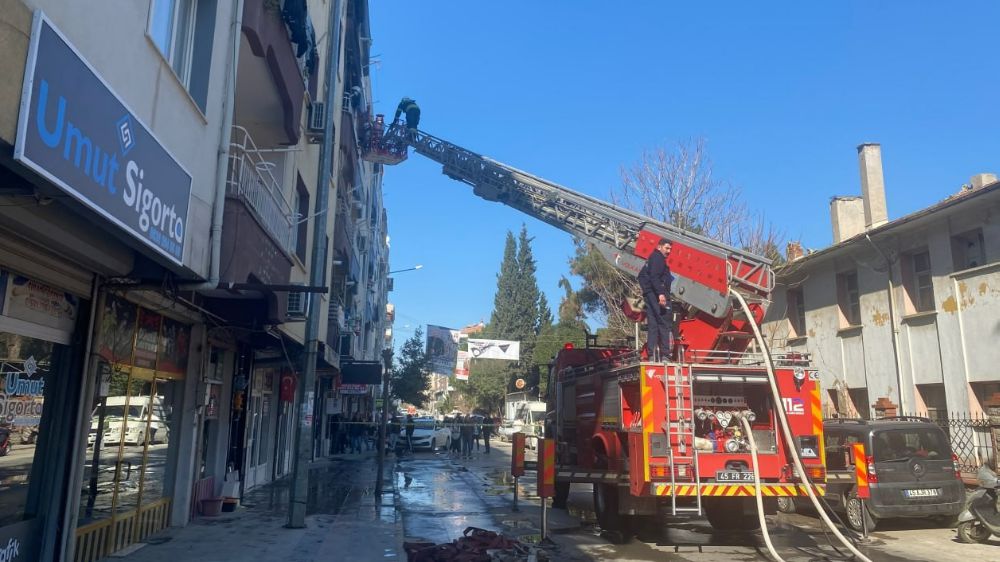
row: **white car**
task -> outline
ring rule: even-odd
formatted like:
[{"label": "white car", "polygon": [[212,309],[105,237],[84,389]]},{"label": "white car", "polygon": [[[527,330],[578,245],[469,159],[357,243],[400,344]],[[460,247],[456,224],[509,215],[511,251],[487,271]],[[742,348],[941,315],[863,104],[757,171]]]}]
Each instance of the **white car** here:
[{"label": "white car", "polygon": [[[415,450],[420,449],[428,449],[433,450],[439,448],[449,448],[451,443],[451,432],[449,428],[445,427],[443,423],[432,418],[427,417],[423,418],[414,418],[414,428],[412,448]],[[406,434],[406,421],[405,419],[400,422],[402,427],[400,440],[405,446]]]}]

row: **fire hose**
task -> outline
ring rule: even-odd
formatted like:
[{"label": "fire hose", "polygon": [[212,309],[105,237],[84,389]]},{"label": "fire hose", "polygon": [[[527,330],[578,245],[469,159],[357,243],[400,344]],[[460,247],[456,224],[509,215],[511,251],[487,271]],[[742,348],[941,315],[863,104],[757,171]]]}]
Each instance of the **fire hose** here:
[{"label": "fire hose", "polygon": [[[780,407],[782,403],[781,395],[778,388],[770,351],[763,338],[760,329],[743,296],[735,290],[731,290],[731,294],[737,299],[746,315],[755,337],[761,348],[773,400],[777,406],[775,409],[783,436],[790,452],[796,470],[803,482],[807,494],[823,522],[846,548],[861,562],[873,562],[860,552],[853,543],[842,534],[821,505],[802,462],[798,449],[793,438],[784,408]],[[750,440],[755,482],[755,492],[762,532],[769,551],[778,562],[783,562],[771,543],[765,522],[761,487],[759,474],[756,444],[748,422],[740,416],[741,422],[745,425]]]}]

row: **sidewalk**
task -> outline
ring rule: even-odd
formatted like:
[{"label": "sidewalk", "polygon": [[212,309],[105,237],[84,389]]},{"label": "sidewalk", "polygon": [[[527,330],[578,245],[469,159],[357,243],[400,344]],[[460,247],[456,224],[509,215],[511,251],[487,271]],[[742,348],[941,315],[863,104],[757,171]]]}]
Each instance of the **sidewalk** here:
[{"label": "sidewalk", "polygon": [[201,562],[218,562],[238,560],[305,562],[335,560],[339,561],[404,560],[402,523],[398,508],[398,495],[394,485],[393,456],[387,457],[382,503],[374,495],[374,482],[377,469],[375,452],[358,455],[339,455],[330,460],[317,461],[310,466],[306,529],[285,529],[288,504],[288,478],[251,491],[236,512],[224,513],[212,518],[198,517],[184,528],[170,528],[149,538],[134,552],[113,556],[108,560],[126,560],[132,562],[176,562],[182,560],[197,560]]}]

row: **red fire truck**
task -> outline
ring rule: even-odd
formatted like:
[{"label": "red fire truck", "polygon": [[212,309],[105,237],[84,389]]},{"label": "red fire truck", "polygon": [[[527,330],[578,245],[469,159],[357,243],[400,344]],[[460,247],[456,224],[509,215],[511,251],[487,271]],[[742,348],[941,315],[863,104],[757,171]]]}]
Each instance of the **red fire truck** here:
[{"label": "red fire truck", "polygon": [[[640,350],[603,348],[563,349],[556,357],[550,371],[547,434],[557,441],[556,507],[565,503],[571,483],[592,483],[595,509],[602,528],[627,532],[637,516],[705,515],[716,529],[750,529],[758,527],[755,478],[769,508],[779,496],[805,495],[805,486],[825,481],[820,395],[817,373],[803,354],[772,355],[778,399],[774,398],[763,342],[751,350],[754,324],[761,322],[774,285],[770,260],[568,189],[419,131],[390,126],[365,158],[390,165],[407,158],[406,146],[442,165],[444,174],[472,186],[474,194],[491,201],[500,202],[589,242],[620,271],[635,277],[661,237],[673,243],[668,263],[674,277],[671,289],[678,329],[676,351],[667,361],[650,362]],[[778,408],[783,408],[794,438],[794,452],[801,456],[806,476],[794,469],[792,448],[780,437]],[[759,475],[754,473],[745,419],[758,449]]]}]

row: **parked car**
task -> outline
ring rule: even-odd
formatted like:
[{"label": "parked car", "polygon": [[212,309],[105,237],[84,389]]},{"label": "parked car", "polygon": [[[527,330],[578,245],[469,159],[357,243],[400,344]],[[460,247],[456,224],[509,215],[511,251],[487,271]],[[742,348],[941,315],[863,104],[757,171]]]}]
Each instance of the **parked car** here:
[{"label": "parked car", "polygon": [[[963,509],[965,493],[957,458],[953,453],[947,436],[939,426],[927,418],[909,417],[894,417],[877,420],[837,419],[824,421],[824,442],[827,466],[826,499],[833,509],[846,514],[845,522],[857,531],[862,529],[862,516],[869,531],[875,529],[879,520],[889,518],[936,518],[949,526]],[[865,502],[865,510],[858,499],[852,449],[854,443],[864,443],[871,498]],[[797,505],[809,503],[807,499],[779,498],[779,509],[786,512],[793,511]]]},{"label": "parked car", "polygon": [[[414,429],[412,446],[414,450],[421,449],[428,449],[432,450],[442,447],[446,448],[450,447],[451,439],[451,430],[445,426],[443,422],[430,417],[422,417],[420,418],[414,418]],[[405,419],[401,422],[402,427],[401,436],[401,441],[405,444],[406,435],[405,430],[406,422]]]},{"label": "parked car", "polygon": [[[123,428],[125,432],[124,440],[125,444],[144,445],[147,437],[146,422],[149,421],[149,443],[167,443],[169,438],[169,427],[166,420],[167,416],[162,396],[157,396],[151,400],[149,396],[133,396],[128,398],[127,424],[124,419],[126,415],[126,396],[111,396],[106,399],[104,418],[104,434],[102,440],[103,446],[117,445],[121,442]],[[92,413],[91,427],[88,437],[88,446],[95,445],[100,419],[100,405]]]}]

